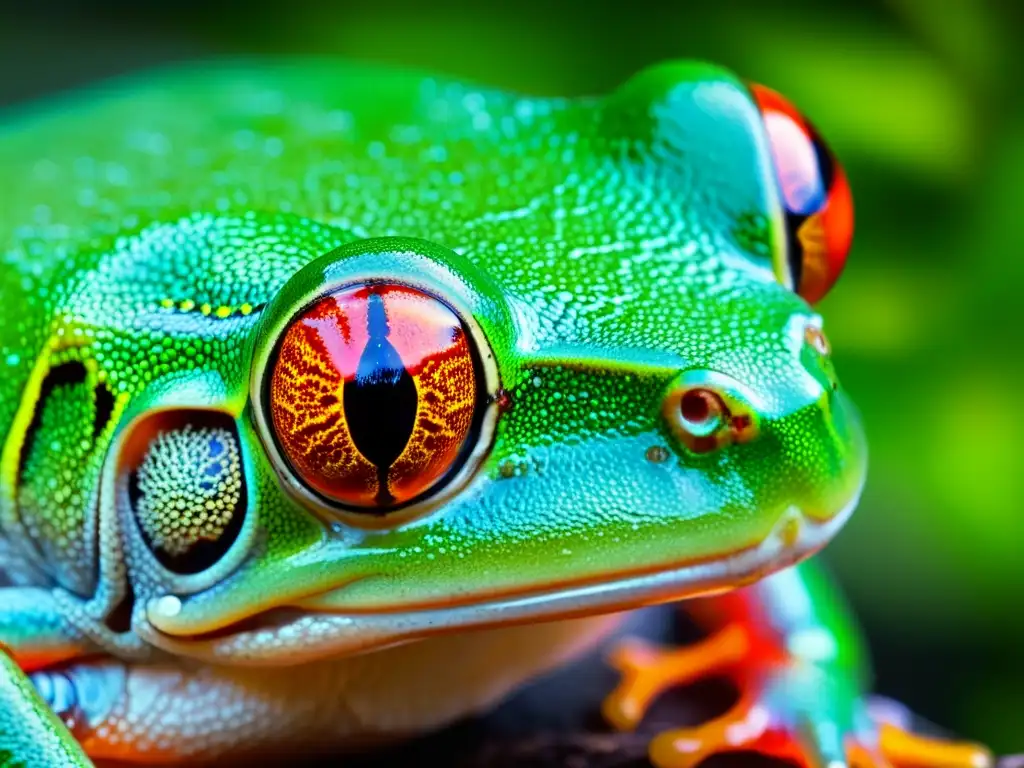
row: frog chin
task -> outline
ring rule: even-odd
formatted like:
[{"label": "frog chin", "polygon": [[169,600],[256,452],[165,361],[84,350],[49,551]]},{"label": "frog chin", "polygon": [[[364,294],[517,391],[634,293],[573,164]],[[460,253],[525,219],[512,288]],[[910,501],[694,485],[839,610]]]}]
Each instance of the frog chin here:
[{"label": "frog chin", "polygon": [[613,573],[606,579],[508,595],[495,599],[441,606],[344,614],[316,609],[316,596],[289,607],[272,609],[206,635],[178,636],[159,631],[159,606],[136,632],[150,644],[172,653],[212,663],[251,666],[295,665],[326,658],[374,651],[440,634],[514,624],[535,623],[602,614],[725,592],[749,584],[816,554],[843,526],[856,507],[860,494],[859,489],[840,511],[826,520],[815,520],[793,505],[784,510],[767,536],[756,545],[719,557],[651,572]]}]

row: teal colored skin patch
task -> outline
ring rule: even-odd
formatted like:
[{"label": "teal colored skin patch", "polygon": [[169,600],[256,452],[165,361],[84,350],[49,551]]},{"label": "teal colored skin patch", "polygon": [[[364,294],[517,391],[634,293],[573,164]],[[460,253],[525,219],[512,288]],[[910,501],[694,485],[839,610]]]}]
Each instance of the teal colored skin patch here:
[{"label": "teal colored skin patch", "polygon": [[[154,659],[223,665],[297,665],[455,630],[591,613],[710,594],[749,584],[813,555],[842,526],[854,506],[865,476],[866,452],[857,413],[837,381],[816,313],[788,284],[783,216],[762,117],[746,85],[727,71],[702,63],[672,63],[646,70],[605,97],[542,100],[413,73],[313,60],[215,64],[153,73],[8,116],[0,133],[0,165],[9,194],[0,213],[0,566],[8,583],[47,591],[36,640],[6,632],[0,607],[0,639],[25,669],[50,660],[100,655],[144,666]],[[374,281],[409,286],[442,300],[461,317],[475,352],[482,393],[471,441],[436,493],[376,519],[314,498],[280,457],[268,412],[268,379],[281,335],[301,312],[337,287]],[[779,633],[834,624],[823,590],[797,583],[751,599],[779,621]],[[193,479],[166,457],[187,454],[197,467],[212,466],[210,435],[230,448],[231,466],[199,505],[181,497]],[[836,667],[853,666],[852,630],[842,629]],[[808,590],[807,611],[796,618],[784,612],[788,598]],[[841,702],[861,712],[855,686],[843,677]],[[188,559],[200,538],[203,560]]]}]

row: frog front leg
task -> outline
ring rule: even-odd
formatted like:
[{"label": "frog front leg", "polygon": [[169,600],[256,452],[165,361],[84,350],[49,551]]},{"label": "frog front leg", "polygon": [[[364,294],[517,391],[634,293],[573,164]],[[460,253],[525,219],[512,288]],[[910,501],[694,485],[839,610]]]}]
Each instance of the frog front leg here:
[{"label": "frog front leg", "polygon": [[738,750],[753,750],[815,768],[847,765],[912,768],[978,768],[992,764],[991,756],[982,746],[944,741],[913,734],[900,723],[884,721],[865,699],[866,666],[857,633],[833,587],[813,564],[808,563],[776,573],[755,585],[720,596],[695,602],[695,617],[712,630],[710,636],[694,645],[676,649],[661,649],[632,641],[616,649],[612,661],[622,674],[621,685],[605,700],[604,714],[619,729],[635,728],[656,696],[670,687],[717,675],[727,675],[739,688],[738,700],[727,713],[701,726],[667,731],[656,735],[650,746],[651,761],[660,768],[690,768],[712,754]]},{"label": "frog front leg", "polygon": [[0,588],[0,768],[47,766],[93,766],[91,761],[50,702],[40,694],[30,674],[35,671],[38,682],[47,680],[46,667],[96,650],[87,640],[75,632],[65,620],[52,592],[36,588]]},{"label": "frog front leg", "polygon": [[93,765],[68,728],[40,696],[31,680],[16,663],[8,650],[0,647],[0,768],[34,768],[38,766],[57,768],[88,768]]}]

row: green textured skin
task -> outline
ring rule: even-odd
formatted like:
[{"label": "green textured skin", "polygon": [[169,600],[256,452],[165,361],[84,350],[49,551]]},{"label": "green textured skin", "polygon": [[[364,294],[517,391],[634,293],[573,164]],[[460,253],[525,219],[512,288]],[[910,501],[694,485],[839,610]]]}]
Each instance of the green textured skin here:
[{"label": "green textured skin", "polygon": [[[12,583],[56,589],[72,633],[110,654],[145,660],[155,631],[184,638],[219,629],[273,606],[297,606],[314,594],[320,611],[380,610],[541,590],[564,583],[728,558],[767,539],[784,512],[796,506],[809,521],[827,522],[851,505],[864,478],[864,450],[857,417],[842,391],[833,389],[831,364],[804,341],[803,328],[821,320],[785,283],[781,211],[759,112],[741,80],[709,64],[672,63],[645,71],[603,99],[536,99],[423,76],[325,61],[215,64],[148,74],[6,116],[0,136],[4,204],[0,213],[0,439],[0,563]],[[511,405],[499,420],[493,446],[472,484],[423,520],[376,533],[322,522],[283,490],[253,422],[251,367],[302,298],[323,282],[362,269],[381,269],[398,281],[427,271],[459,288],[490,343]],[[244,530],[230,555],[208,572],[182,581],[158,567],[117,503],[117,447],[148,412],[165,409],[217,409],[237,421],[250,503]],[[749,393],[760,421],[759,439],[700,456],[686,449],[663,420],[661,402],[683,371],[695,369],[729,375]],[[59,389],[45,401],[29,451],[22,446],[46,369],[69,359],[85,363],[86,381]],[[103,626],[131,583],[134,599],[131,631],[114,637]],[[114,400],[110,422],[95,424],[102,387]],[[785,556],[736,575],[737,584],[786,563]],[[648,458],[654,447],[667,448],[667,462]]]}]

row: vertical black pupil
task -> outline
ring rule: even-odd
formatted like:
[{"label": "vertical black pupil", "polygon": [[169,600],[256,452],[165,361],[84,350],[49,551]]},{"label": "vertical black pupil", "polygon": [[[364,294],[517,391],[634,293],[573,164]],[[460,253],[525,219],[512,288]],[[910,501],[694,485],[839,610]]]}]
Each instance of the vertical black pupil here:
[{"label": "vertical black pupil", "polygon": [[381,505],[389,504],[395,500],[388,488],[388,475],[390,467],[403,451],[414,429],[417,406],[417,391],[413,378],[406,369],[396,349],[389,340],[390,328],[383,299],[378,293],[371,293],[368,298],[367,324],[368,342],[360,358],[355,378],[343,388],[343,406],[353,442],[362,455],[377,467],[379,487],[376,502]]}]

